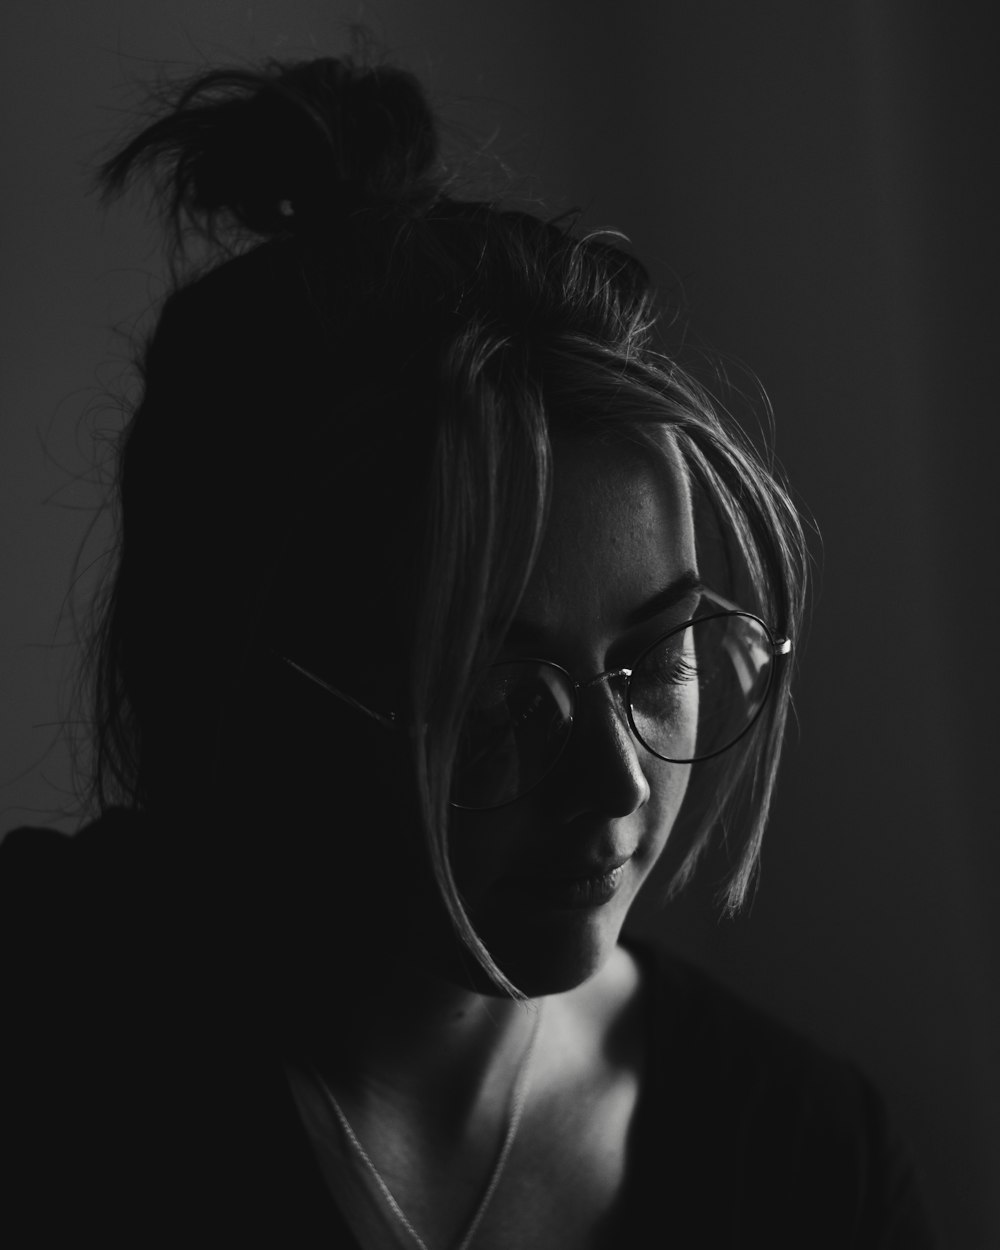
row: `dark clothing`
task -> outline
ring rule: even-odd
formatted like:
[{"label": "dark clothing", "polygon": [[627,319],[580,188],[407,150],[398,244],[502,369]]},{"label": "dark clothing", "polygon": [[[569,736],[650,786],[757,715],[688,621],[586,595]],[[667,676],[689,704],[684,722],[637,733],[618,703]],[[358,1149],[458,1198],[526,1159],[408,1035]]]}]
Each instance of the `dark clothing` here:
[{"label": "dark clothing", "polygon": [[[283,1072],[279,1022],[248,986],[231,934],[199,903],[197,856],[170,863],[170,843],[148,837],[148,820],[113,811],[72,838],[44,830],[16,830],[0,848],[0,926],[3,938],[2,1127],[17,1160],[0,1171],[0,1238],[5,1246],[120,1245],[266,1245],[286,1247],[356,1246],[325,1186]],[[621,1247],[916,1250],[931,1245],[903,1157],[889,1132],[882,1103],[864,1076],[738,1000],[701,972],[651,948],[636,946],[646,985],[649,1066],[631,1141],[627,1208],[635,1225],[610,1240]]]}]

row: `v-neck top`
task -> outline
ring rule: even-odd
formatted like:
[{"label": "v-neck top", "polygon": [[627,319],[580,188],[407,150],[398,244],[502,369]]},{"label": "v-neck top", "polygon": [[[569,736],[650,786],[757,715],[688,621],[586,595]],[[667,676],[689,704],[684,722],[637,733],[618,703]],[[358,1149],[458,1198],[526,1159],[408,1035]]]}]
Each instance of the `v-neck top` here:
[{"label": "v-neck top", "polygon": [[[287,1079],[283,1055],[265,1016],[231,993],[224,933],[186,932],[183,900],[158,888],[159,875],[143,849],[142,816],[114,810],[72,837],[41,829],[15,829],[0,846],[0,929],[4,943],[0,1129],[16,1164],[4,1170],[0,1239],[13,1246],[78,1244],[92,1237],[103,1246],[241,1245],[361,1250],[328,1190]],[[628,1145],[626,1189],[611,1244],[631,1248],[876,1250],[922,1250],[933,1245],[907,1157],[876,1090],[855,1065],[830,1054],[737,997],[696,967],[650,945],[628,943],[641,969],[646,1060]]]}]

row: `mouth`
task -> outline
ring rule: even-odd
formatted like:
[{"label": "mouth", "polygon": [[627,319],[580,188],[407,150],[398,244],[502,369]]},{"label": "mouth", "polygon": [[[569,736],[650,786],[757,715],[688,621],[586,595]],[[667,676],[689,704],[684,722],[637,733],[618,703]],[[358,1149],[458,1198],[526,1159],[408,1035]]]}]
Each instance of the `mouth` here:
[{"label": "mouth", "polygon": [[519,888],[536,899],[552,907],[572,910],[596,908],[606,905],[617,895],[625,878],[627,865],[631,855],[617,857],[601,864],[590,864],[562,873],[518,878],[516,883]]}]

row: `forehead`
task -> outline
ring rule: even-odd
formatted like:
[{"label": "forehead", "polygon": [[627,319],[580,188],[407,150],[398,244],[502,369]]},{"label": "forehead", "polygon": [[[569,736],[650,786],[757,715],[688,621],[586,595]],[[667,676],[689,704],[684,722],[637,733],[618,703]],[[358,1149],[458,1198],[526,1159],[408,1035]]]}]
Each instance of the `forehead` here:
[{"label": "forehead", "polygon": [[620,632],[628,614],[690,570],[696,570],[695,537],[689,484],[680,456],[668,437],[662,453],[618,441],[596,442],[562,438],[553,441],[553,489],[551,509],[538,561],[517,614],[518,620],[559,631],[579,624],[608,633]]}]

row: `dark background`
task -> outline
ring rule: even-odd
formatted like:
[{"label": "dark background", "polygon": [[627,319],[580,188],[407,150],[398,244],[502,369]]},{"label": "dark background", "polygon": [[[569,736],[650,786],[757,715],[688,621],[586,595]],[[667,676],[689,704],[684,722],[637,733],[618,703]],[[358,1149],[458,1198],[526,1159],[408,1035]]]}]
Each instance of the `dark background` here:
[{"label": "dark background", "polygon": [[[13,0],[0,19],[4,194],[0,201],[4,280],[0,516],[0,831],[27,820],[74,828],[68,747],[57,737],[75,652],[66,600],[79,540],[94,506],[95,433],[115,431],[130,331],[164,287],[155,235],[134,203],[102,218],[87,191],[87,162],[127,124],[134,88],[162,67],[183,73],[220,59],[344,52],[353,20],[367,22],[393,56],[427,81],[455,131],[491,138],[482,167],[506,161],[553,210],[579,204],[589,224],[621,226],[664,285],[686,291],[697,339],[754,368],[776,408],[778,454],[819,531],[812,625],[799,650],[798,708],[757,896],[749,915],[721,922],[711,904],[717,863],[656,922],[659,934],[753,998],[863,1063],[881,1085],[911,1141],[944,1246],[980,1250],[1000,1245],[1000,970],[998,770],[997,595],[997,90],[985,9],[939,2],[687,0],[683,3],[406,0],[360,5],[328,0]],[[83,601],[107,531],[98,525],[87,548],[77,592]]]}]

